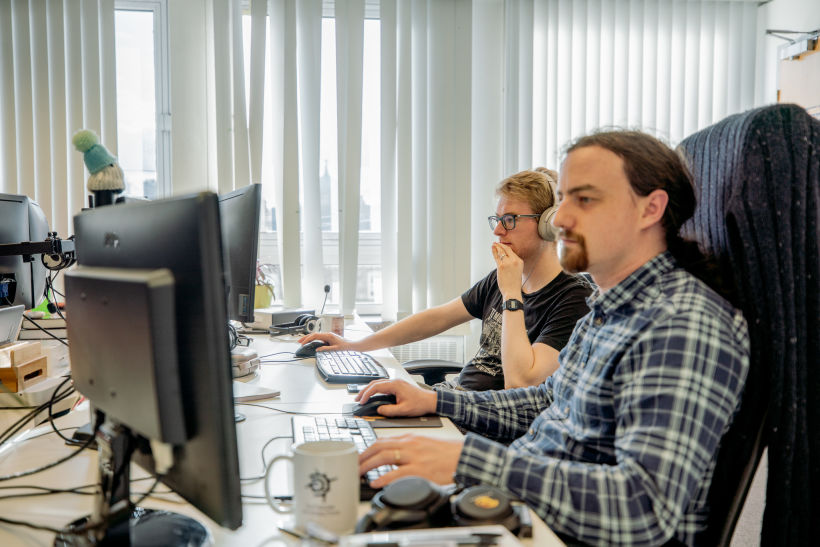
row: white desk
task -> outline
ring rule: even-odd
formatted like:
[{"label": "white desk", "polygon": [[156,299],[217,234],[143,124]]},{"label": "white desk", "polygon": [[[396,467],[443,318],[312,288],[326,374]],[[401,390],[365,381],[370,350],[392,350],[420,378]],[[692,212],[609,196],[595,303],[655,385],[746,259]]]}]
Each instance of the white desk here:
[{"label": "white desk", "polygon": [[[316,371],[312,359],[299,362],[263,365],[261,370],[251,382],[280,389],[281,397],[253,403],[289,411],[320,413],[339,413],[344,404],[353,402],[353,395],[347,393],[344,385],[325,384]],[[140,504],[145,507],[166,509],[194,517],[211,531],[217,545],[240,545],[244,547],[259,545],[299,545],[299,540],[279,533],[277,525],[290,525],[290,517],[273,512],[264,501],[245,498],[243,505],[243,525],[236,531],[223,529],[175,494],[153,495]],[[273,436],[291,434],[291,415],[254,406],[237,405],[237,410],[247,417],[237,426],[241,478],[263,474],[261,448]],[[0,513],[3,517],[59,528],[91,511],[92,497],[69,494],[0,500]],[[76,449],[65,446],[61,440],[53,432],[22,442],[0,455],[0,474],[4,475],[48,464]],[[66,488],[95,483],[97,473],[97,453],[86,449],[82,454],[57,467],[32,476],[4,482],[0,486],[33,485]],[[5,547],[18,546],[51,545],[53,533],[0,524],[0,544]],[[252,346],[261,356],[280,351],[293,351],[299,346],[291,336],[277,339],[257,335]],[[443,428],[376,429],[379,436],[410,432],[444,438],[461,437],[460,432],[445,418]],[[524,544],[541,545],[563,545],[538,517],[533,516],[534,539]],[[372,353],[388,370],[391,377],[410,378],[387,350]],[[60,428],[87,423],[87,410],[74,412],[55,421]],[[277,454],[287,452],[291,440],[281,439],[271,443],[266,452],[267,461]],[[264,496],[262,481],[242,485],[243,496]],[[360,323],[346,327],[347,338],[364,337],[366,327]],[[146,480],[132,484],[132,499],[150,487],[152,481]],[[288,469],[286,465],[277,466],[278,476],[271,481],[283,481]],[[132,479],[146,476],[140,468],[132,465]],[[47,423],[31,433],[52,431]],[[360,504],[360,516],[368,510],[369,502]],[[0,497],[14,493],[8,490],[0,490]],[[288,355],[277,355],[270,359],[286,359]],[[156,490],[167,491],[161,483]]]}]

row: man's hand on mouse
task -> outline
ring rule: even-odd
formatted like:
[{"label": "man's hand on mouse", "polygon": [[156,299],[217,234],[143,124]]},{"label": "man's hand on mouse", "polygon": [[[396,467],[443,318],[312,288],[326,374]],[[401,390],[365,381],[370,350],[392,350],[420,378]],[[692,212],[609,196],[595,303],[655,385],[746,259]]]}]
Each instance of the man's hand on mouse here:
[{"label": "man's hand on mouse", "polygon": [[447,484],[452,482],[463,446],[463,440],[444,440],[415,435],[400,435],[378,440],[359,455],[359,473],[363,474],[370,470],[383,465],[397,465],[396,469],[381,476],[370,483],[373,488],[380,488],[399,478],[412,475],[424,477],[438,484]]},{"label": "man's hand on mouse", "polygon": [[370,397],[376,394],[393,394],[396,398],[396,404],[379,406],[377,412],[381,415],[388,417],[397,417],[401,416],[410,417],[421,416],[435,413],[437,404],[437,392],[421,388],[404,380],[375,380],[363,388],[354,399],[361,404],[366,403]]},{"label": "man's hand on mouse", "polygon": [[317,348],[317,351],[358,350],[355,343],[347,340],[331,332],[323,332],[319,333],[315,333],[304,336],[297,340],[299,344],[304,345],[315,340],[319,340],[328,344],[328,345]]}]

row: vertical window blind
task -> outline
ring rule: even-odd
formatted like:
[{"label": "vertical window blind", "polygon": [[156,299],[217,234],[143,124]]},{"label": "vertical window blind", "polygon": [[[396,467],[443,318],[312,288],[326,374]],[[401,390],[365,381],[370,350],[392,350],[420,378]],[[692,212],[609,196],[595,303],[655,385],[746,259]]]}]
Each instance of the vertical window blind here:
[{"label": "vertical window blind", "polygon": [[[614,126],[649,130],[674,144],[687,135],[730,114],[753,107],[757,4],[745,1],[651,0],[354,0],[337,3],[319,0],[212,0],[207,19],[209,85],[200,91],[208,100],[210,162],[220,192],[260,181],[272,189],[284,305],[321,305],[326,239],[322,233],[320,142],[326,131],[336,132],[337,184],[331,201],[338,223],[339,293],[334,296],[345,314],[356,308],[357,272],[362,260],[360,223],[363,115],[378,106],[380,221],[375,228],[379,242],[382,314],[393,319],[454,298],[493,267],[486,216],[495,210],[494,184],[513,172],[539,165],[556,168],[568,141],[596,128]],[[0,5],[0,191],[27,194],[41,202],[52,226],[64,235],[70,232],[70,219],[85,203],[82,156],[71,148],[70,135],[82,126],[97,130],[107,148],[117,154],[113,0],[57,1],[14,0]],[[376,17],[380,23],[378,105],[364,100],[364,21]],[[330,70],[335,76],[335,127],[319,120],[321,85]],[[321,63],[324,17],[335,17],[335,59]],[[243,37],[242,18],[250,15],[250,41]]]},{"label": "vertical window blind", "polygon": [[75,2],[26,0],[0,1],[0,105],[0,192],[24,194],[38,201],[45,213],[52,229],[64,238],[72,233],[71,219],[85,204],[85,178],[83,158],[72,146],[70,140],[73,133],[82,128],[93,128],[113,155],[117,153],[115,68],[114,51],[114,0],[102,0]]}]

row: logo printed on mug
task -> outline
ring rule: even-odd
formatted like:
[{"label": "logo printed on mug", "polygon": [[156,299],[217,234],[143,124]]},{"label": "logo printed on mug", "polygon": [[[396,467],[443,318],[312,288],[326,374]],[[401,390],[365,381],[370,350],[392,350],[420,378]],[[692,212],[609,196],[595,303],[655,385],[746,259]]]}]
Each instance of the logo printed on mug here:
[{"label": "logo printed on mug", "polygon": [[337,480],[337,477],[331,478],[326,474],[316,470],[310,476],[310,482],[306,485],[313,493],[316,498],[321,496],[323,501],[326,501],[326,497],[331,489],[330,482]]}]

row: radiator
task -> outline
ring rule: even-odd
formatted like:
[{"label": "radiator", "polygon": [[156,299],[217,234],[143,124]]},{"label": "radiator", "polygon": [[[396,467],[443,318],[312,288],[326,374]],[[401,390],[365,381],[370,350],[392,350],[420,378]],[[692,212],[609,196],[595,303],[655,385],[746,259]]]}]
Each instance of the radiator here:
[{"label": "radiator", "polygon": [[404,363],[416,359],[438,359],[465,363],[465,336],[440,335],[428,339],[399,346],[389,348],[391,352],[400,363]]}]

